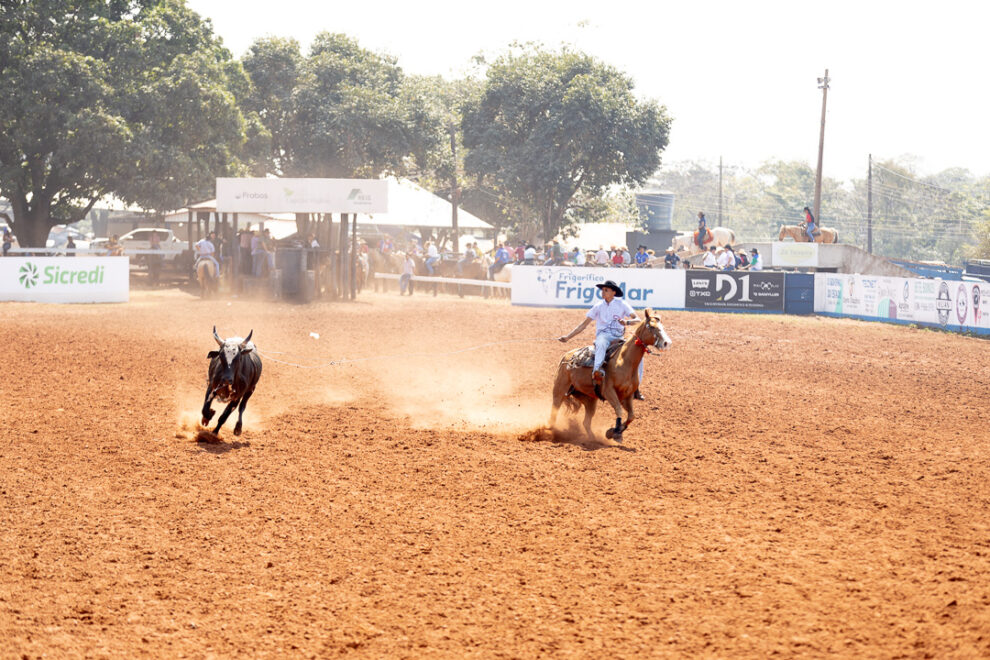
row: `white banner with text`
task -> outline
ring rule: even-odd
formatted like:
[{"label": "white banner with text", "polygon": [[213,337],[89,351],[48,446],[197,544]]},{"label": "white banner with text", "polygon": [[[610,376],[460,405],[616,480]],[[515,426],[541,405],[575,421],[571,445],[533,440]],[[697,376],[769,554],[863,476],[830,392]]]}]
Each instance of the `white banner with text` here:
[{"label": "white banner with text", "polygon": [[129,298],[129,260],[127,256],[117,257],[14,257],[0,258],[0,301],[44,302],[49,303],[88,303],[127,302]]},{"label": "white banner with text", "polygon": [[609,280],[614,281],[624,291],[624,300],[634,308],[681,309],[685,306],[685,270],[620,268],[529,266],[513,265],[511,300],[514,305],[587,308],[602,298],[600,290],[595,286]]},{"label": "white banner with text", "polygon": [[820,273],[815,275],[815,312],[873,319],[932,325],[958,331],[985,331],[990,329],[990,283],[933,279],[868,276],[852,274],[834,274]]},{"label": "white banner with text", "polygon": [[388,213],[388,181],[382,179],[262,178],[216,178],[217,211],[222,212],[267,213]]},{"label": "white banner with text", "polygon": [[819,267],[819,243],[773,242],[771,249],[771,262],[774,268],[786,268]]}]

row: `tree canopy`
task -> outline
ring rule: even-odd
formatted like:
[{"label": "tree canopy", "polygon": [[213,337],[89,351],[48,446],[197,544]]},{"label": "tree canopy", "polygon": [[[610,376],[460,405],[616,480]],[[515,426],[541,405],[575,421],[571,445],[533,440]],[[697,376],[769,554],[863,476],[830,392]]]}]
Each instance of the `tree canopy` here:
[{"label": "tree canopy", "polygon": [[527,46],[500,57],[489,68],[481,97],[464,111],[463,128],[467,171],[483,179],[491,179],[498,188],[527,203],[531,214],[540,220],[543,238],[553,237],[570,218],[567,213],[578,192],[597,197],[613,184],[641,185],[659,168],[661,152],[667,145],[671,121],[664,107],[651,100],[643,101],[635,99],[631,78],[588,55],[566,49],[551,53],[539,46]]},{"label": "tree canopy", "polygon": [[244,120],[232,90],[244,73],[213,34],[210,26],[178,0],[71,0],[11,1],[0,3],[0,85],[6,96],[0,107],[0,192],[11,201],[14,227],[23,245],[42,246],[52,225],[81,219],[97,200],[109,193],[151,209],[165,210],[178,207],[213,187],[213,178],[235,169],[244,135]]}]

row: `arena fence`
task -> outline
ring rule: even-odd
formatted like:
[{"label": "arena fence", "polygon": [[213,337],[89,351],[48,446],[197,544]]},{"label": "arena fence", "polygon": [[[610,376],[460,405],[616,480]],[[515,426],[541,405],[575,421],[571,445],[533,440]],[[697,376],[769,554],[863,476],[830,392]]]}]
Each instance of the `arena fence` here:
[{"label": "arena fence", "polygon": [[[453,278],[429,276],[413,276],[409,277],[414,284],[433,284],[425,290],[429,290],[436,296],[442,284],[450,287],[454,287],[459,295],[479,294],[486,297],[498,290],[509,291],[513,286],[509,283],[484,280]],[[402,275],[389,273],[375,273],[375,279],[383,281],[399,281]]]},{"label": "arena fence", "polygon": [[624,291],[626,300],[635,308],[781,314],[812,314],[909,324],[990,336],[990,283],[824,273],[791,273],[768,271],[731,271],[593,268],[514,266],[511,298],[513,305],[568,308],[586,308],[602,297],[596,285],[608,280],[615,281]]}]

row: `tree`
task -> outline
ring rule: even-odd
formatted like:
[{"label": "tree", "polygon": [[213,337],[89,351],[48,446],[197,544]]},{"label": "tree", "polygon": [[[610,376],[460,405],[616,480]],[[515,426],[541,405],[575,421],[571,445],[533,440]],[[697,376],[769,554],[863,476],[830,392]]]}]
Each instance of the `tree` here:
[{"label": "tree", "polygon": [[22,245],[43,247],[51,225],[79,221],[97,200],[111,192],[124,200],[158,210],[178,208],[192,196],[212,188],[214,177],[229,171],[243,140],[244,121],[227,83],[239,71],[208,25],[179,0],[10,0],[0,3],[0,86],[6,97],[0,108],[0,192],[11,201],[14,228]]},{"label": "tree", "polygon": [[668,143],[670,121],[665,108],[652,101],[638,101],[633,95],[633,83],[626,75],[588,55],[566,49],[551,53],[536,45],[508,52],[489,67],[482,96],[465,110],[463,122],[464,142],[469,151],[465,163],[467,171],[490,181],[529,208],[539,219],[544,239],[554,236],[571,220],[567,213],[579,190],[589,196],[599,195],[614,184],[639,185],[659,168],[661,153]]},{"label": "tree", "polygon": [[297,40],[277,38],[260,39],[252,45],[243,60],[243,65],[252,83],[244,104],[245,110],[257,116],[264,129],[266,144],[258,154],[255,171],[259,175],[270,173],[279,175],[292,170],[292,127],[294,115],[293,98],[303,61]]}]

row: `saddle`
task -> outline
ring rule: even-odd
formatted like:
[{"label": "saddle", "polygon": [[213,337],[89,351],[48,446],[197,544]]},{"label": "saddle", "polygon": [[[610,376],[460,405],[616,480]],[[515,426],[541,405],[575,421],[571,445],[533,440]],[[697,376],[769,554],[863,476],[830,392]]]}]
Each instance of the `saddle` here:
[{"label": "saddle", "polygon": [[[593,368],[594,364],[595,350],[594,344],[582,348],[575,352],[569,361],[568,366],[569,369],[583,368]],[[617,353],[624,342],[624,339],[615,339],[610,344],[606,351],[605,360],[605,365]]]},{"label": "saddle", "polygon": [[[713,239],[713,235],[710,229],[706,229],[704,237],[702,243],[710,243]],[[699,231],[696,230],[693,235],[694,239],[694,243],[697,244],[697,242]]]}]

